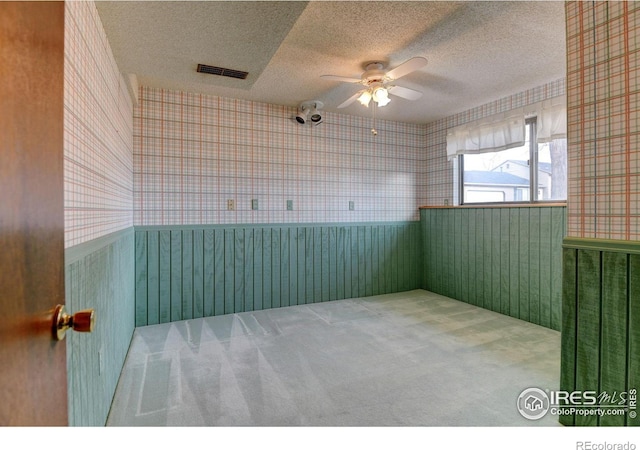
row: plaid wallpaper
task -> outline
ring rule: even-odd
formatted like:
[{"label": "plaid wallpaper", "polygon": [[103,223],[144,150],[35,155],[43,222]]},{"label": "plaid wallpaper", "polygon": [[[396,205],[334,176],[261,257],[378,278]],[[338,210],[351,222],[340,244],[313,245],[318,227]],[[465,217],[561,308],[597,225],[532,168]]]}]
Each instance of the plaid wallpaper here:
[{"label": "plaid wallpaper", "polygon": [[568,154],[569,162],[568,235],[575,237],[634,240],[640,239],[639,215],[640,211],[640,132],[640,2],[579,2],[566,2],[567,39]]},{"label": "plaid wallpaper", "polygon": [[64,150],[65,246],[70,247],[131,226],[133,222],[132,102],[125,83],[115,62],[94,3],[70,1],[65,3],[65,11]]},{"label": "plaid wallpaper", "polygon": [[[379,136],[370,135],[371,119],[325,113],[325,123],[317,127],[300,126],[293,121],[293,108],[142,87],[140,105],[134,109],[125,85],[116,65],[93,2],[67,2],[65,55],[65,245],[69,247],[133,225],[232,223],[338,222],[385,220],[418,220],[417,206],[453,204],[456,197],[453,164],[445,159],[446,129],[480,118],[566,93],[564,79],[486,104],[424,126],[378,121]],[[570,236],[634,240],[640,238],[639,213],[639,62],[638,40],[640,2],[579,2],[566,2],[568,68],[566,85],[569,113],[569,173],[568,232]],[[251,210],[251,199],[258,199],[258,210]],[[234,211],[227,210],[227,200],[235,201]],[[293,201],[293,211],[286,211],[286,200]]]},{"label": "plaid wallpaper", "polygon": [[[378,136],[371,134],[372,119],[324,113],[324,122],[318,126],[300,125],[294,120],[295,108],[161,89],[142,87],[139,96],[140,104],[134,110],[134,225],[344,222],[419,220],[418,207],[425,202],[425,182],[424,126],[377,120]],[[227,209],[229,200],[234,201],[234,210]],[[257,210],[252,209],[252,200],[257,200]],[[292,209],[287,211],[287,201],[291,201]]]},{"label": "plaid wallpaper", "polygon": [[565,94],[565,80],[564,78],[479,106],[431,123],[426,126],[426,137],[427,159],[426,164],[427,198],[424,206],[440,206],[446,204],[453,205],[458,203],[458,187],[457,172],[454,168],[455,161],[448,161],[446,153],[446,138],[448,129],[453,127],[496,114],[525,106]]}]

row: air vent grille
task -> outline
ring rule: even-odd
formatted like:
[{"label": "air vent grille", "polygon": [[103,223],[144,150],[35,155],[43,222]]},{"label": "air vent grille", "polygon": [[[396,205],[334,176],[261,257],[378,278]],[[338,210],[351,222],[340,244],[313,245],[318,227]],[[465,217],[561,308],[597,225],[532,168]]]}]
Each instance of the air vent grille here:
[{"label": "air vent grille", "polygon": [[232,78],[240,79],[244,79],[248,76],[248,72],[225,68],[207,65],[202,64],[198,64],[197,68],[197,72],[215,75],[224,76]]}]

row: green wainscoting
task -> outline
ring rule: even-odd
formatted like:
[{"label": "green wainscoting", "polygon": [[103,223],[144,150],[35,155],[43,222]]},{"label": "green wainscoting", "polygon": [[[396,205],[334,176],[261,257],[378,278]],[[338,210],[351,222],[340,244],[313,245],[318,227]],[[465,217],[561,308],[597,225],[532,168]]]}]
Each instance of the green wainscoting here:
[{"label": "green wainscoting", "polygon": [[65,271],[66,309],[71,313],[88,308],[93,308],[97,317],[93,333],[66,333],[67,353],[69,426],[105,426],[112,400],[134,331],[135,282],[134,277],[134,232],[132,228],[94,240],[65,250]]},{"label": "green wainscoting", "polygon": [[423,287],[433,292],[556,330],[561,329],[562,280],[562,242],[566,228],[566,206],[506,207],[421,208],[421,221],[424,262]]},{"label": "green wainscoting", "polygon": [[421,287],[420,274],[422,270],[420,222],[382,223],[265,225],[236,225],[135,227],[136,291],[135,324],[139,326],[217,315],[405,291]]},{"label": "green wainscoting", "polygon": [[[563,244],[563,323],[561,377],[561,389],[566,391],[587,390],[610,394],[626,392],[640,388],[640,243],[635,242],[566,238]],[[566,425],[588,426],[593,425],[609,426],[640,425],[640,418],[628,416],[561,416],[560,422]]]}]

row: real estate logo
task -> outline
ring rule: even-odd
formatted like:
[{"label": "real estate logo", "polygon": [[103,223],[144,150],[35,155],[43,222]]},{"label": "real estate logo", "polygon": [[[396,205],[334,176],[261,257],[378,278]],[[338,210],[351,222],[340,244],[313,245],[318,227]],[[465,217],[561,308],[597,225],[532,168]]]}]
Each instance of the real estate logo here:
[{"label": "real estate logo", "polygon": [[604,392],[588,391],[560,391],[544,390],[537,388],[527,388],[518,396],[517,409],[524,418],[531,420],[539,420],[548,413],[559,416],[567,415],[590,416],[627,416],[632,419],[637,417],[637,392],[636,388],[625,391]]},{"label": "real estate logo", "polygon": [[517,403],[518,410],[523,417],[530,420],[537,420],[545,416],[549,410],[550,404],[549,398],[546,392],[538,388],[527,388],[519,395]]}]

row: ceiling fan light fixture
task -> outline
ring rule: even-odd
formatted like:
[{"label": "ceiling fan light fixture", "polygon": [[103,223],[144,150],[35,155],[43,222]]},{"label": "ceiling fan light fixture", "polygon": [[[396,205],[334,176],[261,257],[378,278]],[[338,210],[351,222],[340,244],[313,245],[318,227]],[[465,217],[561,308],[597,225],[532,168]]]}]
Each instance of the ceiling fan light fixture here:
[{"label": "ceiling fan light fixture", "polygon": [[383,106],[387,105],[390,101],[387,89],[383,87],[375,87],[372,94],[373,99],[378,105],[379,106]]},{"label": "ceiling fan light fixture", "polygon": [[377,103],[379,107],[386,106],[390,101],[390,99],[389,98],[385,98],[383,99],[379,99]]},{"label": "ceiling fan light fixture", "polygon": [[372,94],[369,90],[366,90],[359,96],[358,100],[363,106],[368,107],[369,104],[372,98]]},{"label": "ceiling fan light fixture", "polygon": [[411,89],[398,86],[386,86],[387,83],[393,82],[398,79],[423,67],[427,64],[427,59],[423,57],[415,57],[408,60],[391,70],[386,71],[382,62],[373,62],[365,65],[365,72],[362,73],[360,79],[333,75],[322,75],[323,78],[350,83],[357,83],[365,86],[365,90],[356,93],[338,106],[338,108],[344,108],[350,105],[357,100],[364,106],[368,107],[372,99],[376,106],[385,106],[390,102],[389,93],[390,88],[394,88],[393,95],[409,100],[416,100],[423,96],[421,92]]}]

